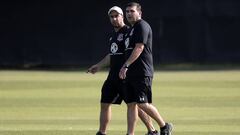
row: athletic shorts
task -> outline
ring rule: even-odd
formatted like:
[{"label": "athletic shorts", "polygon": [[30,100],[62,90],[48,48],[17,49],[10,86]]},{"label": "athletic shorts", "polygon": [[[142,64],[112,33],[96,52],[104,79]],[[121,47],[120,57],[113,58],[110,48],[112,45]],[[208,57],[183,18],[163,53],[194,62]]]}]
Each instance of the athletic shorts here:
[{"label": "athletic shorts", "polygon": [[125,82],[125,87],[123,95],[123,98],[126,103],[130,103],[134,102],[139,103],[152,103],[152,88],[151,90],[152,84],[152,77],[137,77],[139,78],[130,79],[126,79]]},{"label": "athletic shorts", "polygon": [[101,103],[119,104],[121,104],[122,100],[123,100],[122,97],[123,89],[122,91],[123,87],[123,81],[119,79],[115,80],[112,80],[106,79],[102,87],[101,99]]}]

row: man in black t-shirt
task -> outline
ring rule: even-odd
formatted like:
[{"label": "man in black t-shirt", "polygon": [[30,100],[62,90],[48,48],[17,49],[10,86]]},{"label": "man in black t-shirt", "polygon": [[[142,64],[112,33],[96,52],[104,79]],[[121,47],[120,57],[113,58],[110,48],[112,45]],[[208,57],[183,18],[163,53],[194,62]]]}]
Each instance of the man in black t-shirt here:
[{"label": "man in black t-shirt", "polygon": [[[99,62],[88,69],[88,72],[93,73],[93,74],[100,70],[101,68],[106,66],[110,66],[109,74],[102,87],[101,100],[100,122],[100,125],[99,130],[96,135],[106,135],[106,132],[108,124],[111,118],[111,104],[121,104],[122,100],[123,92],[124,85],[123,82],[124,81],[119,78],[118,74],[122,66],[125,61],[124,54],[125,47],[124,42],[124,36],[127,32],[128,31],[128,27],[124,24],[123,13],[120,7],[115,6],[111,8],[110,8],[108,12],[108,15],[110,19],[110,21],[114,28],[114,30],[111,34],[110,38],[109,39],[110,52]],[[146,126],[148,130],[148,134],[146,135],[157,135],[157,132],[153,126],[150,117],[144,112],[140,109],[138,109],[139,115],[139,116]]]},{"label": "man in black t-shirt", "polygon": [[124,99],[127,104],[128,108],[128,118],[132,118],[128,120],[128,135],[134,135],[134,129],[137,119],[138,114],[136,108],[139,107],[156,121],[160,127],[161,135],[170,135],[172,130],[172,124],[166,123],[161,116],[158,111],[152,104],[152,92],[151,88],[152,86],[153,70],[152,43],[152,31],[150,26],[145,20],[141,19],[141,7],[139,3],[132,2],[127,5],[126,10],[126,17],[128,21],[131,25],[129,32],[125,35],[125,44],[126,48],[125,52],[126,60],[121,69],[119,73],[119,77],[126,80],[126,88],[123,94]]}]

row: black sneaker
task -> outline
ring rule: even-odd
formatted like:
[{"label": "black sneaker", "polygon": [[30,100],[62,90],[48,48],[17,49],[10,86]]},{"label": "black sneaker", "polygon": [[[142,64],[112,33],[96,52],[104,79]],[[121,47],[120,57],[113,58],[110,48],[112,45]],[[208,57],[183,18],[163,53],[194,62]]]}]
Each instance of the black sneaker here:
[{"label": "black sneaker", "polygon": [[103,134],[99,131],[95,134],[98,135],[105,135],[107,134]]},{"label": "black sneaker", "polygon": [[171,135],[173,129],[173,125],[170,123],[166,123],[164,127],[162,128],[161,129],[160,135]]},{"label": "black sneaker", "polygon": [[159,135],[159,133],[156,129],[155,131],[147,131],[149,132],[145,135]]}]

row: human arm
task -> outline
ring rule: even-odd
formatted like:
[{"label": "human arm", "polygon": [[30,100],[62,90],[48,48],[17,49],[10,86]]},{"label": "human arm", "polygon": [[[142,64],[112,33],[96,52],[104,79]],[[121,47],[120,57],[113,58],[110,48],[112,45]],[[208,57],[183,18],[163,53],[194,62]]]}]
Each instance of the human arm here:
[{"label": "human arm", "polygon": [[126,73],[128,69],[129,66],[135,61],[136,61],[141,54],[144,48],[144,44],[142,43],[136,43],[136,45],[133,50],[130,56],[126,61],[120,70],[119,75],[120,79],[125,79],[126,77]]},{"label": "human arm", "polygon": [[94,74],[100,70],[102,68],[110,65],[110,54],[107,54],[103,59],[96,64],[91,66],[92,67],[88,68],[87,73],[91,73]]}]

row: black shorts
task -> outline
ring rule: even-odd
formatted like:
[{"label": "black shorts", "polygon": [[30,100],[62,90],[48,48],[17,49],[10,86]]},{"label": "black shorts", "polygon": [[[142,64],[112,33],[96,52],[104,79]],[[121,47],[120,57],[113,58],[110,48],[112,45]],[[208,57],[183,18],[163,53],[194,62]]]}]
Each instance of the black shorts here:
[{"label": "black shorts", "polygon": [[122,91],[123,87],[123,81],[119,79],[115,80],[112,80],[106,79],[102,87],[101,99],[101,103],[119,104],[121,104],[122,100],[123,100],[122,97],[123,89]]},{"label": "black shorts", "polygon": [[125,86],[126,88],[124,90],[123,97],[125,102],[128,103],[136,102],[137,103],[152,103],[152,88],[151,90],[152,84],[152,77],[137,77],[139,78],[130,79],[126,79],[125,82]]}]

